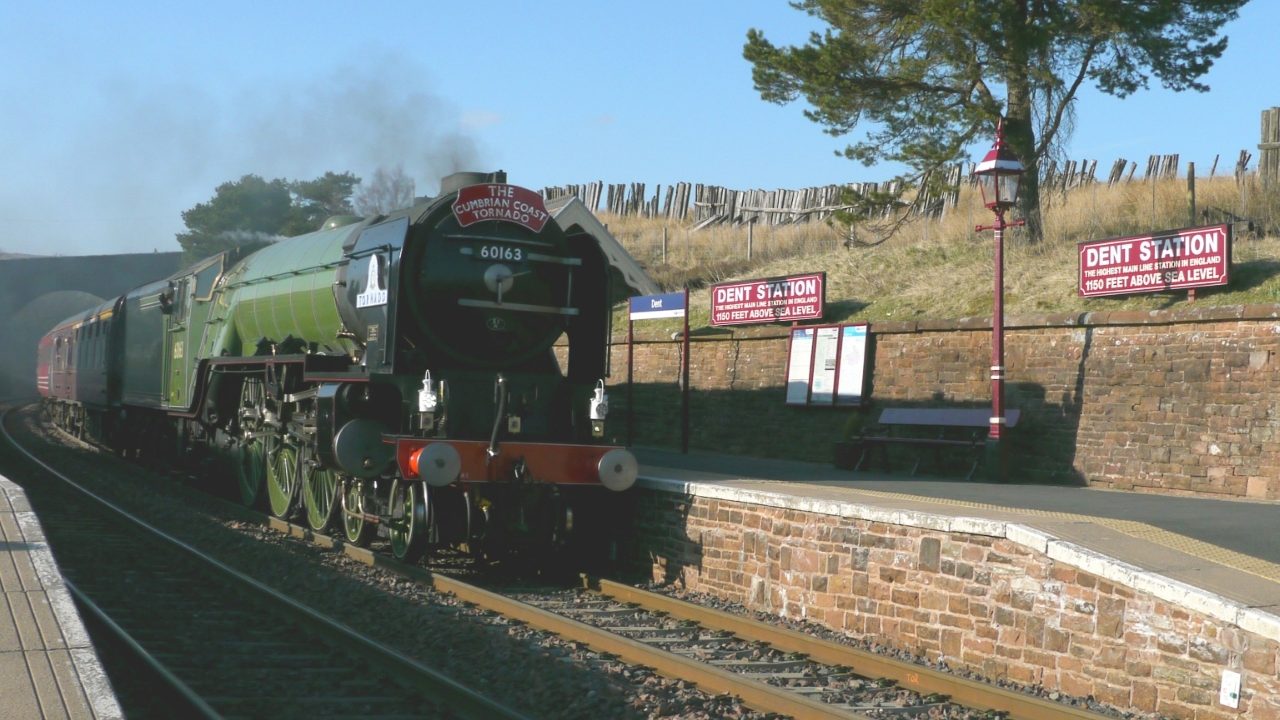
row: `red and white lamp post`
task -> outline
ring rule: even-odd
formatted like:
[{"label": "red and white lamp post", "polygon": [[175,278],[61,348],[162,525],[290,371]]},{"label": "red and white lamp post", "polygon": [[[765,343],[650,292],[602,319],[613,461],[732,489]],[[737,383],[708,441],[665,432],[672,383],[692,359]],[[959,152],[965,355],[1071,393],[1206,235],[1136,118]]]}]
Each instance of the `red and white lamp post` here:
[{"label": "red and white lamp post", "polygon": [[996,129],[995,144],[974,170],[985,206],[996,214],[995,225],[975,227],[976,232],[994,229],[994,260],[995,264],[991,375],[992,385],[992,409],[986,447],[985,465],[991,478],[998,481],[1006,480],[1006,454],[1001,442],[1005,423],[1004,394],[1004,380],[1005,374],[1003,341],[1004,319],[1003,296],[1003,235],[1005,228],[1023,225],[1024,220],[1006,222],[1005,213],[1015,205],[1025,167],[1006,146],[1004,139],[1003,117]]}]

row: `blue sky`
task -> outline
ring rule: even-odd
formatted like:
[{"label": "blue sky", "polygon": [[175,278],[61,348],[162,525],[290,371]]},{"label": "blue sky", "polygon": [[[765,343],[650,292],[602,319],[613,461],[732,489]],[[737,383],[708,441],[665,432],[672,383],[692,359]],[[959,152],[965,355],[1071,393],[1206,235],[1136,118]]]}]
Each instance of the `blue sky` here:
[{"label": "blue sky", "polygon": [[[369,177],[377,167],[402,163],[422,195],[435,191],[439,177],[455,169],[506,169],[512,182],[533,187],[585,182],[703,182],[739,188],[794,188],[830,183],[888,179],[895,167],[864,167],[833,155],[845,144],[802,117],[801,105],[778,106],[760,101],[741,51],[748,27],[759,27],[776,44],[802,43],[814,23],[783,0],[606,2],[574,1],[404,2],[73,2],[10,0],[0,5],[0,87],[6,102],[0,116],[0,152],[7,166],[0,206],[0,252],[71,255],[176,250],[182,211],[209,199],[218,184],[247,174],[308,180],[332,169]],[[1156,87],[1121,101],[1089,90],[1082,93],[1070,154],[1107,168],[1119,156],[1144,163],[1149,154],[1177,153],[1206,172],[1216,153],[1228,169],[1242,148],[1257,154],[1260,112],[1280,103],[1274,28],[1280,25],[1280,1],[1254,0],[1226,30],[1232,43],[1206,79],[1211,93],[1173,93]]]}]

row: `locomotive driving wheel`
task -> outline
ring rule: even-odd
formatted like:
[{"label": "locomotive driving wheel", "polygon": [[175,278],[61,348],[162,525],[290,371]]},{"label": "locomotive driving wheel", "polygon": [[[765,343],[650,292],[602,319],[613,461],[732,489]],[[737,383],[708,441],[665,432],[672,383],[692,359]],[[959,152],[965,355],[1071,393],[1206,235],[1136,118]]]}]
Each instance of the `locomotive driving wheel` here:
[{"label": "locomotive driving wheel", "polygon": [[286,519],[292,515],[296,509],[299,493],[298,451],[291,445],[282,443],[270,459],[266,479],[270,509],[273,515],[279,518]]},{"label": "locomotive driving wheel", "polygon": [[342,481],[341,501],[343,530],[348,541],[360,547],[367,547],[376,533],[376,525],[365,520],[365,515],[373,505],[373,499],[370,493],[368,480],[346,477]]},{"label": "locomotive driving wheel", "polygon": [[260,503],[262,491],[268,472],[268,460],[271,456],[275,440],[270,428],[263,423],[267,413],[264,383],[261,378],[251,377],[245,379],[241,387],[239,412],[238,416],[239,430],[232,453],[242,504],[252,507]]},{"label": "locomotive driving wheel", "polygon": [[316,462],[305,461],[301,464],[305,467],[302,488],[302,496],[308,527],[317,532],[325,532],[333,524],[338,507],[339,479],[338,474]]},{"label": "locomotive driving wheel", "polygon": [[388,527],[391,547],[394,557],[405,562],[412,562],[421,557],[428,543],[429,521],[428,505],[424,484],[420,482],[412,482],[397,478],[392,485],[390,495],[390,506],[391,516],[388,522]]},{"label": "locomotive driving wheel", "polygon": [[241,501],[247,507],[257,507],[260,503],[266,472],[269,439],[260,437],[253,437],[242,442],[232,451],[236,465],[236,473],[240,491]]}]

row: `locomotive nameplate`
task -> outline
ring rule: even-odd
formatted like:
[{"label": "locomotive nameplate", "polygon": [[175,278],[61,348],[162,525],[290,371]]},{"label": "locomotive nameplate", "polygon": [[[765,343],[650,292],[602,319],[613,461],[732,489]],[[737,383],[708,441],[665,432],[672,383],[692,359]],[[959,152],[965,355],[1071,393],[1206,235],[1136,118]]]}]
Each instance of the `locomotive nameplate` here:
[{"label": "locomotive nameplate", "polygon": [[536,233],[541,231],[549,217],[542,197],[537,193],[522,187],[506,184],[491,183],[464,187],[460,190],[452,206],[454,215],[461,227],[466,227],[479,222],[490,220],[506,222],[522,226]]},{"label": "locomotive nameplate", "polygon": [[383,278],[385,271],[383,258],[377,255],[370,255],[368,259],[367,274],[365,289],[357,295],[356,307],[361,308],[386,305],[388,300],[388,292]]}]

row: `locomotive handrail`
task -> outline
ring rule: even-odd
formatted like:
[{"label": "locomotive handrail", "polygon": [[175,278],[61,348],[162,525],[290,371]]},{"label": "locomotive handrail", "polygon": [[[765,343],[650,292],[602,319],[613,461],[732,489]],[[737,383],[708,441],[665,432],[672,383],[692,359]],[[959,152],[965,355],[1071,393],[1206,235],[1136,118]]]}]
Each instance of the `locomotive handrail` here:
[{"label": "locomotive handrail", "polygon": [[563,258],[554,256],[546,255],[539,253],[529,252],[527,258],[531,261],[535,261],[552,263],[570,266],[579,267],[583,265],[581,258]]},{"label": "locomotive handrail", "polygon": [[314,271],[323,270],[334,268],[347,263],[346,259],[340,261],[336,261],[275,274],[239,281],[225,285],[223,289],[228,290],[234,289],[260,283],[273,281],[286,277],[299,275]]},{"label": "locomotive handrail", "polygon": [[[557,264],[574,267],[579,267],[583,265],[581,258],[571,257],[561,257],[530,251],[524,256],[528,261],[543,262]],[[474,249],[469,247],[460,248],[460,253],[465,256],[475,256]]]},{"label": "locomotive handrail", "polygon": [[566,307],[559,308],[552,306],[547,306],[518,303],[503,303],[465,298],[458,298],[457,305],[464,307],[475,307],[480,308],[530,312],[568,316],[577,316],[581,313],[578,308]]},{"label": "locomotive handrail", "polygon": [[475,241],[486,241],[499,242],[513,244],[538,246],[545,247],[555,247],[552,243],[542,241],[477,234],[445,234],[444,239]]},{"label": "locomotive handrail", "polygon": [[353,260],[383,252],[388,252],[396,248],[389,244],[383,244],[373,247],[344,253],[343,257],[349,260]]}]

